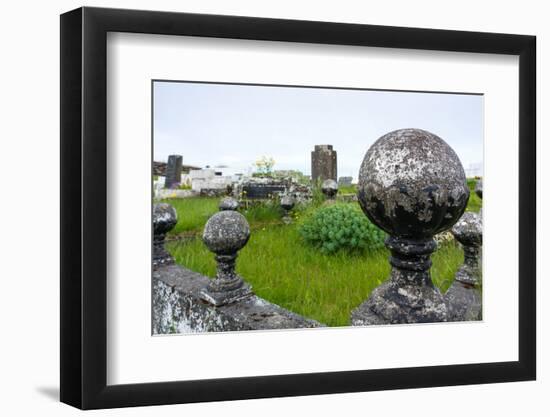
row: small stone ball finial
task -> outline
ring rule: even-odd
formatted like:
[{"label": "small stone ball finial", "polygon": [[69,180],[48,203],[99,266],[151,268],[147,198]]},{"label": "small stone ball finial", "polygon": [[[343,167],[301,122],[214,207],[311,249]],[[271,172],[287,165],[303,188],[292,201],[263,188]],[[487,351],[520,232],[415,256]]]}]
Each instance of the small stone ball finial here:
[{"label": "small stone ball finial", "polygon": [[228,210],[235,211],[239,208],[239,202],[235,199],[231,197],[224,197],[220,202],[219,206],[219,210],[222,211]]},{"label": "small stone ball finial", "polygon": [[451,230],[451,232],[456,239],[462,244],[468,246],[474,246],[478,247],[482,245],[482,222],[481,218],[478,214],[470,212],[466,212],[456,223]]},{"label": "small stone ball finial", "polygon": [[480,179],[476,182],[474,190],[478,197],[482,199],[483,189],[483,183],[482,179]]},{"label": "small stone ball finial", "polygon": [[326,196],[331,199],[337,194],[338,190],[338,184],[335,180],[331,179],[328,179],[323,182],[321,186],[321,190],[325,196]]},{"label": "small stone ball finial", "polygon": [[218,255],[230,254],[234,254],[245,246],[250,236],[250,227],[245,217],[236,211],[224,210],[213,215],[206,223],[202,237],[204,242],[208,249]]},{"label": "small stone ball finial", "polygon": [[280,205],[285,211],[289,211],[290,210],[294,207],[295,203],[294,198],[293,199],[291,195],[286,194],[284,195],[283,195],[280,201]]},{"label": "small stone ball finial", "polygon": [[163,235],[173,229],[177,222],[177,213],[173,206],[167,203],[158,203],[153,206],[153,226],[155,235]]},{"label": "small stone ball finial", "polygon": [[457,155],[445,141],[430,132],[419,129],[404,129],[391,132],[378,139],[367,152],[360,168],[358,186],[358,197],[361,207],[370,220],[391,235],[415,239],[426,239],[451,227],[463,213],[469,198],[469,192],[463,167]]}]

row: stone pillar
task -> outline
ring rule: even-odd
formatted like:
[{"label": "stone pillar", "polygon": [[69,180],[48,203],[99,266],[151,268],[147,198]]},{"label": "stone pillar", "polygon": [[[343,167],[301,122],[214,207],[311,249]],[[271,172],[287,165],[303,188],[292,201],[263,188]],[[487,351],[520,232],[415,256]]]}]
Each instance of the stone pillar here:
[{"label": "stone pillar", "polygon": [[324,194],[326,198],[330,200],[334,200],[338,192],[338,184],[335,180],[331,179],[328,179],[322,182],[321,189],[322,193]]},{"label": "stone pillar", "polygon": [[388,133],[376,141],[366,153],[359,172],[358,197],[361,208],[371,221],[389,234],[386,244],[391,253],[390,262],[392,268],[389,280],[374,290],[368,299],[352,312],[351,321],[353,325],[442,322],[447,320],[447,308],[443,297],[432,282],[430,273],[431,263],[430,257],[436,246],[433,236],[452,227],[464,212],[469,196],[464,170],[458,156],[447,143],[432,133],[418,129],[404,129]]},{"label": "stone pillar", "polygon": [[452,228],[452,234],[462,245],[464,252],[464,262],[455,275],[455,280],[445,295],[448,311],[448,317],[449,321],[462,321],[481,320],[482,308],[482,299],[479,287],[481,283],[482,268],[481,259],[482,235],[482,223],[481,216],[475,213],[466,212]]},{"label": "stone pillar", "polygon": [[170,204],[164,203],[160,203],[153,206],[153,258],[153,268],[157,268],[161,266],[174,263],[172,256],[165,250],[165,237],[168,232],[173,229],[177,222],[177,214],[175,209]]},{"label": "stone pillar", "polygon": [[182,168],[182,155],[170,155],[168,158],[168,162],[166,167],[165,178],[165,183],[164,188],[171,188],[175,186],[180,184],[181,180]]},{"label": "stone pillar", "polygon": [[235,271],[235,265],[238,251],[246,245],[250,236],[250,229],[245,217],[236,211],[230,210],[223,210],[213,215],[206,223],[203,234],[203,241],[209,250],[214,253],[217,264],[217,275],[200,293],[201,299],[214,306],[220,306],[233,303],[249,296],[253,295],[251,288]]},{"label": "stone pillar", "polygon": [[315,145],[314,151],[311,152],[311,176],[313,184],[320,183],[328,179],[337,180],[337,152],[334,150],[332,145]]}]

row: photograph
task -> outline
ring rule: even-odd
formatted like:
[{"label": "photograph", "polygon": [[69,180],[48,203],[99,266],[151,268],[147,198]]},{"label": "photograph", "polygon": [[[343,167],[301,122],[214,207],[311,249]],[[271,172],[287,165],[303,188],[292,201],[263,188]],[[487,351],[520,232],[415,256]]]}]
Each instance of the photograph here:
[{"label": "photograph", "polygon": [[162,335],[253,330],[270,330],[404,324],[424,324],[483,320],[482,255],[482,202],[484,155],[484,95],[470,92],[441,92],[162,80],[152,80],[152,290],[152,335]]}]

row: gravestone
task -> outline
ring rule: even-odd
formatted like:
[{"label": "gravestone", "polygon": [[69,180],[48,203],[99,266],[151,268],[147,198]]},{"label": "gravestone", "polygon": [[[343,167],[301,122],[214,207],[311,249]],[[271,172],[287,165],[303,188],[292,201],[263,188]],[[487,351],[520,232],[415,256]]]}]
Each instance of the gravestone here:
[{"label": "gravestone", "polygon": [[432,133],[418,129],[403,129],[388,133],[376,141],[367,152],[360,168],[358,188],[358,197],[361,208],[371,221],[390,235],[385,242],[391,253],[390,262],[392,268],[389,280],[373,290],[369,298],[352,312],[351,321],[353,325],[447,322],[447,309],[444,298],[432,282],[430,273],[431,263],[430,256],[437,247],[433,236],[452,227],[464,212],[469,196],[469,192],[463,167],[457,155],[447,143]]},{"label": "gravestone", "polygon": [[182,155],[169,155],[166,170],[165,188],[172,188],[180,184],[181,180],[182,168]]},{"label": "gravestone", "polygon": [[337,180],[337,152],[334,150],[332,145],[315,145],[314,151],[311,152],[311,176],[313,183],[321,183],[328,179]]}]

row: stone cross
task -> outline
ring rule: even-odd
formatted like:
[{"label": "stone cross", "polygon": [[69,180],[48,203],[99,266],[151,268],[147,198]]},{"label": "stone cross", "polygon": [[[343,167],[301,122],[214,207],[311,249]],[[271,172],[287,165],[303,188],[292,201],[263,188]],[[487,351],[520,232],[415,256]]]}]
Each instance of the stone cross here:
[{"label": "stone cross", "polygon": [[315,145],[314,151],[311,152],[311,169],[312,181],[314,184],[322,182],[327,179],[337,180],[337,152],[334,150],[332,145]]},{"label": "stone cross", "polygon": [[165,188],[171,189],[175,186],[180,184],[181,180],[182,168],[182,155],[171,155],[168,157],[168,161],[165,174]]},{"label": "stone cross", "polygon": [[451,231],[453,235],[462,245],[464,252],[464,262],[455,275],[455,280],[445,295],[448,311],[448,317],[449,321],[463,321],[480,320],[482,311],[482,300],[479,288],[481,281],[481,267],[482,225],[481,217],[476,213],[466,212],[453,227]]},{"label": "stone cross", "polygon": [[452,227],[464,212],[469,196],[464,169],[458,157],[449,145],[436,135],[420,129],[403,129],[388,133],[376,141],[366,153],[359,172],[358,197],[361,208],[371,221],[389,234],[385,244],[391,252],[390,263],[392,268],[389,280],[373,290],[369,298],[352,312],[351,321],[353,325],[442,322],[447,320],[447,309],[443,297],[432,282],[430,273],[431,263],[430,257],[436,246],[433,236]]},{"label": "stone cross", "polygon": [[164,245],[166,233],[173,229],[177,222],[177,214],[175,209],[169,204],[163,203],[153,205],[153,268],[157,268],[163,265],[175,263],[172,256],[167,252]]},{"label": "stone cross", "polygon": [[238,251],[246,245],[250,236],[250,230],[249,225],[245,217],[236,211],[230,210],[224,210],[216,213],[207,221],[203,233],[203,241],[209,250],[214,253],[217,264],[217,275],[200,293],[201,299],[214,306],[219,306],[233,303],[249,296],[253,295],[251,288],[235,271],[235,265]]}]

